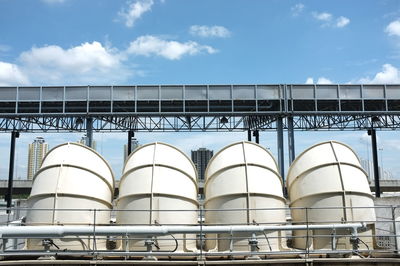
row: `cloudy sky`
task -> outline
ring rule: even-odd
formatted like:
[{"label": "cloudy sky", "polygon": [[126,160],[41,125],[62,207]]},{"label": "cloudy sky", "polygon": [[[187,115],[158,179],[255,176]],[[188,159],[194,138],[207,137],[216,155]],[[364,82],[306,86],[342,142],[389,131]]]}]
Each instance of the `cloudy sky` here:
[{"label": "cloudy sky", "polygon": [[[84,85],[169,84],[235,84],[294,83],[400,83],[400,2],[396,0],[356,0],[306,1],[282,0],[256,1],[234,0],[206,0],[198,1],[176,0],[96,0],[0,0],[0,86],[35,85]],[[173,133],[142,133],[137,135],[140,142],[163,141],[176,145],[186,152],[198,147],[205,146],[216,150],[233,141],[246,139],[246,133],[227,133],[223,134],[201,133],[179,134]],[[369,139],[364,132],[296,132],[296,153],[300,152],[313,143],[329,139],[341,140],[353,146],[362,158],[370,158],[368,147]],[[95,135],[99,150],[110,162],[118,178],[121,172],[123,144],[126,140],[126,134],[110,134],[100,133]],[[379,132],[379,146],[384,166],[400,178],[400,169],[394,159],[400,151],[400,141],[396,132]],[[38,134],[23,134],[17,143],[17,177],[26,178],[26,168],[27,146]],[[1,153],[0,178],[6,178],[8,171],[9,134],[0,134]],[[82,135],[78,134],[43,134],[52,147],[61,142],[78,140]],[[263,132],[260,143],[276,154],[276,134]]]}]

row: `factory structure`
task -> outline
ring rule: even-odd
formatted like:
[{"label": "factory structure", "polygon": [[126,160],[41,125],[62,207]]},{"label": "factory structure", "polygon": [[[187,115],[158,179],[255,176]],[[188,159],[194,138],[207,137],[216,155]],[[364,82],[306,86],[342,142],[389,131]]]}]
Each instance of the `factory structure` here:
[{"label": "factory structure", "polygon": [[[41,131],[84,131],[87,138],[84,143],[71,142],[61,143],[47,152],[33,178],[32,188],[27,201],[13,200],[13,176],[10,170],[9,185],[3,217],[7,219],[0,227],[2,241],[0,266],[10,264],[77,265],[95,264],[114,265],[267,265],[400,265],[400,197],[384,197],[380,190],[380,174],[376,138],[380,130],[400,128],[400,85],[212,85],[65,87],[24,87],[0,88],[8,91],[6,100],[0,93],[0,127],[11,134],[10,165],[12,171],[15,145],[19,133]],[[191,152],[191,158],[177,147],[156,140],[142,145],[132,136],[139,131],[247,131],[247,138],[214,151],[203,148]],[[333,139],[314,144],[295,156],[294,130],[366,130],[371,137],[372,169],[376,191],[370,189],[369,173],[351,146]],[[114,174],[109,164],[93,147],[93,132],[97,131],[126,131],[128,135],[122,174]],[[278,157],[259,144],[261,130],[277,132]],[[37,109],[35,103],[18,99],[26,92],[39,94]],[[288,138],[286,148],[283,139],[285,130]],[[55,89],[60,93],[45,94]],[[47,95],[58,95],[50,100]]]}]

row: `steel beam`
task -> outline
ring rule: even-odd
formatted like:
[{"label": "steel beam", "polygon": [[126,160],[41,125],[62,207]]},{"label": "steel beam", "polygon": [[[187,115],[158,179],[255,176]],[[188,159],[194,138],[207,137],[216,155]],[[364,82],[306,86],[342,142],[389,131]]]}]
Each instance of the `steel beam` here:
[{"label": "steel beam", "polygon": [[284,160],[284,148],[283,129],[283,118],[281,117],[280,116],[277,120],[277,143],[278,157],[279,171],[282,178],[284,180],[285,173]]},{"label": "steel beam", "polygon": [[132,137],[133,139],[135,135],[133,130],[129,130],[128,133],[128,141],[127,154],[127,158],[128,158],[132,151]]},{"label": "steel beam", "polygon": [[93,118],[89,117],[86,120],[86,135],[87,133],[86,144],[85,142],[86,146],[87,146],[92,148],[93,140]]},{"label": "steel beam", "polygon": [[295,146],[294,133],[293,122],[293,118],[292,116],[288,116],[287,118],[288,128],[288,144],[289,160],[289,164],[290,164],[294,161],[295,157]]},{"label": "steel beam", "polygon": [[255,130],[253,132],[253,136],[255,137],[255,141],[258,145],[259,143],[259,130]]},{"label": "steel beam", "polygon": [[371,137],[372,150],[373,160],[374,179],[375,187],[375,195],[378,199],[381,195],[380,182],[380,178],[378,160],[378,151],[377,147],[376,130],[372,127],[368,132],[368,133]]},{"label": "steel beam", "polygon": [[8,186],[6,198],[7,206],[7,213],[10,213],[11,209],[13,192],[13,182],[14,170],[15,150],[15,144],[16,140],[19,136],[19,132],[15,131],[12,131],[11,134],[10,156],[9,163],[9,173]]},{"label": "steel beam", "polygon": [[[400,114],[389,114],[376,113],[372,115],[348,114],[299,114],[293,113],[289,114],[281,113],[267,115],[254,115],[250,116],[239,113],[234,113],[226,117],[230,123],[220,124],[220,115],[207,113],[190,116],[190,120],[188,123],[188,116],[184,116],[179,114],[168,114],[155,116],[148,114],[136,114],[116,113],[112,115],[108,114],[98,114],[89,116],[86,114],[73,114],[66,116],[58,116],[47,114],[44,116],[8,117],[0,116],[0,132],[11,132],[15,130],[22,132],[86,132],[90,133],[90,125],[94,131],[108,132],[117,131],[117,132],[133,130],[137,132],[141,131],[146,132],[158,131],[189,132],[202,132],[206,131],[219,132],[230,132],[234,131],[241,132],[249,130],[274,131],[277,130],[276,122],[279,116],[283,118],[283,128],[288,130],[291,125],[289,119],[284,119],[289,116],[293,118],[293,130],[367,130],[371,128],[371,117],[378,117],[381,122],[374,128],[395,130],[400,128]],[[91,119],[93,123],[88,123]]]}]

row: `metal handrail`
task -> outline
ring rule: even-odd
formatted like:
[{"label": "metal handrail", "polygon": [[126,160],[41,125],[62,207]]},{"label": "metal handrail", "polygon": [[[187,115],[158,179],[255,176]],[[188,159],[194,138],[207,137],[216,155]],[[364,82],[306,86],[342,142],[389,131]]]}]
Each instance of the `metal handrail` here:
[{"label": "metal handrail", "polygon": [[[21,242],[27,239],[76,239],[76,237],[92,241],[91,246],[82,252],[90,256],[97,256],[103,254],[117,254],[127,256],[146,254],[146,252],[132,250],[129,246],[129,241],[143,241],[154,237],[172,234],[185,234],[181,236],[175,236],[178,241],[189,241],[200,240],[199,249],[193,253],[188,252],[183,255],[179,252],[174,252],[173,256],[187,256],[195,254],[203,258],[220,254],[235,256],[240,254],[255,255],[250,252],[239,252],[232,243],[240,240],[242,246],[245,240],[249,240],[249,248],[252,239],[265,247],[266,243],[262,232],[283,231],[289,231],[285,236],[280,234],[268,236],[269,241],[282,241],[307,237],[305,249],[301,250],[292,249],[279,251],[265,249],[255,252],[259,255],[266,254],[303,254],[307,256],[320,253],[327,254],[334,253],[343,254],[355,251],[365,254],[370,252],[398,254],[398,240],[400,241],[396,226],[400,225],[396,218],[398,206],[376,206],[376,210],[386,210],[377,216],[377,220],[369,221],[354,221],[350,225],[339,221],[324,221],[320,224],[315,224],[308,219],[308,214],[303,223],[296,221],[296,224],[292,224],[291,220],[282,223],[268,222],[253,224],[211,225],[204,224],[201,219],[196,224],[142,225],[97,224],[97,214],[101,212],[109,212],[112,217],[119,212],[132,212],[145,210],[74,209],[57,209],[58,211],[93,212],[93,221],[88,224],[65,225],[33,224],[21,223],[25,226],[8,226],[12,219],[8,219],[7,223],[0,225],[0,241],[4,240],[0,255],[21,254],[40,254],[38,250],[20,250]],[[374,239],[375,245],[380,241],[381,247],[370,245],[367,250],[363,243],[354,250],[345,250],[335,249],[335,240],[341,238],[351,241],[368,237]],[[125,250],[109,250],[99,249],[96,243],[100,241],[108,241],[107,236],[114,236],[118,239],[126,241]],[[230,251],[224,252],[204,249],[203,240],[222,241],[231,241],[232,245]],[[326,249],[320,250],[313,248],[311,244],[317,238],[333,239],[331,243],[332,249]],[[244,211],[248,209],[215,210],[202,209],[194,211],[200,215],[210,211]],[[289,208],[261,208],[252,210],[264,212],[280,210],[289,210]],[[16,246],[16,250],[6,249],[6,239],[15,240],[11,246]],[[332,207],[328,208],[298,208],[306,211],[324,209],[344,209],[341,207]],[[153,256],[169,254],[164,251],[151,250]],[[59,250],[58,253],[69,254],[80,251],[77,250]],[[303,230],[305,235],[291,235],[290,231]],[[375,228],[375,231],[369,231],[360,235],[365,228],[368,223],[370,228]],[[189,212],[180,210],[157,210],[157,212]],[[16,211],[28,210],[28,208],[11,208],[11,212]],[[347,209],[364,209],[367,207],[347,207]],[[171,240],[159,238],[160,243]],[[41,209],[37,211],[49,211],[49,209]],[[10,214],[7,218],[14,218]],[[341,228],[345,230],[336,231]],[[314,230],[323,230],[318,232]]]}]

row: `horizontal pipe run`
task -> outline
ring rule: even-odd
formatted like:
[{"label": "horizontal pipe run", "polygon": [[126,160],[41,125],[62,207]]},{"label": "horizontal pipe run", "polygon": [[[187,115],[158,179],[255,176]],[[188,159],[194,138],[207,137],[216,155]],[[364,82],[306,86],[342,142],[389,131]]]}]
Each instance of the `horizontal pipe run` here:
[{"label": "horizontal pipe run", "polygon": [[59,238],[67,236],[89,236],[95,234],[96,236],[125,235],[133,235],[156,236],[175,234],[181,234],[216,233],[261,233],[267,231],[307,230],[324,229],[350,229],[353,235],[357,235],[357,231],[366,227],[365,223],[349,223],[345,224],[321,224],[299,225],[268,226],[258,225],[221,226],[54,226],[50,225],[46,226],[0,226],[0,238]]},{"label": "horizontal pipe run", "polygon": [[[99,251],[101,250],[93,251],[90,250],[86,251],[77,251],[75,252],[70,250],[50,251],[33,251],[22,250],[8,250],[6,251],[0,254],[0,255],[17,256],[55,256],[59,255],[70,256],[82,256],[89,255],[96,256],[100,255],[109,256],[147,256],[150,252],[136,251]],[[192,252],[166,252],[152,251],[150,254],[154,256],[167,256],[172,255],[176,257],[191,257],[196,256],[203,255],[207,257],[234,256],[247,256],[253,253],[249,251],[230,251],[216,252],[212,251]],[[257,252],[257,255],[281,255],[294,254],[299,255],[307,253],[305,250],[289,250],[287,251],[261,251]],[[308,253],[311,254],[348,254],[353,252],[350,250],[341,250],[310,250]],[[385,251],[380,251],[375,253],[387,254],[391,252]],[[365,249],[359,249],[358,252],[369,252],[369,250]]]}]

